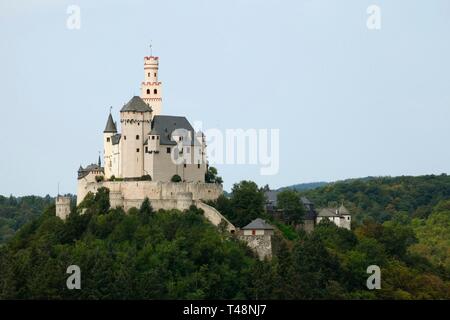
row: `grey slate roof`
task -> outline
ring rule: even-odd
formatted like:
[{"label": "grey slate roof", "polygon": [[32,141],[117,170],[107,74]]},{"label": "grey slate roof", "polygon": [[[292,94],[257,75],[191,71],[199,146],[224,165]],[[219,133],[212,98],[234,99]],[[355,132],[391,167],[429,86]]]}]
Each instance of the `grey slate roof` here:
[{"label": "grey slate roof", "polygon": [[112,145],[115,145],[119,143],[121,138],[121,134],[116,134],[114,135],[113,135],[111,139],[112,141]]},{"label": "grey slate roof", "polygon": [[338,209],[340,215],[350,215],[350,213],[344,205],[342,204]]},{"label": "grey slate roof", "polygon": [[117,129],[112,117],[111,113],[110,112],[107,122],[104,132],[105,133],[117,133]]},{"label": "grey slate roof", "polygon": [[82,168],[82,166],[81,165],[78,171],[78,179],[81,179],[88,175],[91,171],[99,171],[104,172],[104,168],[99,166],[98,164],[91,164],[86,167],[87,168]]},{"label": "grey slate roof", "polygon": [[[176,116],[156,115],[153,119],[150,134],[153,135],[160,135],[160,145],[176,145],[177,143],[171,139],[172,132],[178,129],[184,129],[190,131],[192,139],[195,141],[194,129],[189,122],[185,117]],[[191,146],[193,143],[190,143]]]},{"label": "grey slate roof", "polygon": [[153,110],[138,96],[134,96],[128,103],[124,105],[120,112],[150,112]]},{"label": "grey slate roof", "polygon": [[269,190],[271,191],[265,191],[265,195],[267,199],[267,203],[268,201],[271,205],[276,206],[277,204],[277,196],[278,192],[273,190]]},{"label": "grey slate roof", "polygon": [[340,215],[336,214],[336,213],[335,209],[331,208],[323,208],[319,211],[318,216],[321,217],[337,217]]},{"label": "grey slate roof", "polygon": [[274,228],[274,227],[267,223],[263,219],[259,218],[257,218],[241,229],[244,230],[250,230],[248,229],[255,230],[273,230]]}]

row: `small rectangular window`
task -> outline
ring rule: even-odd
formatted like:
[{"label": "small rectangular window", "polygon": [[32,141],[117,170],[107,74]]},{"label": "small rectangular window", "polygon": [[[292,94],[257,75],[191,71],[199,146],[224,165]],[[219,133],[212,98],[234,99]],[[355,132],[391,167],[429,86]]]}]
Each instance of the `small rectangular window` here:
[{"label": "small rectangular window", "polygon": [[126,140],[126,136],[124,136],[124,140]]},{"label": "small rectangular window", "polygon": [[145,152],[148,153],[148,147],[145,147]]},{"label": "small rectangular window", "polygon": [[152,136],[152,140],[155,140],[155,136]]},{"label": "small rectangular window", "polygon": [[188,167],[187,166],[185,162],[184,164],[184,168]]},{"label": "small rectangular window", "polygon": [[166,152],[169,153],[171,152],[171,148],[169,147],[167,147]]},{"label": "small rectangular window", "polygon": [[110,138],[108,136],[107,141],[108,142],[110,142]]},{"label": "small rectangular window", "polygon": [[136,152],[140,152],[140,149],[138,148],[137,147]]},{"label": "small rectangular window", "polygon": [[139,140],[139,135],[136,135],[136,140]]},{"label": "small rectangular window", "polygon": [[200,161],[198,164],[198,169],[200,169]]}]

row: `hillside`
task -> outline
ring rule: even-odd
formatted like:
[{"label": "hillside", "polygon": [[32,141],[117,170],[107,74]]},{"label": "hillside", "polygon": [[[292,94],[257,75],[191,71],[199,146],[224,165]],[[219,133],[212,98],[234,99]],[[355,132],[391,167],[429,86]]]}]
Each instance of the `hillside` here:
[{"label": "hillside", "polygon": [[49,196],[43,197],[34,196],[16,197],[11,196],[9,197],[0,196],[0,246],[9,240],[21,226],[40,215],[45,208],[53,204],[54,199]]},{"label": "hillside", "polygon": [[[450,299],[450,201],[447,175],[419,177],[378,178],[362,181],[340,182],[303,192],[320,205],[333,201],[343,201],[355,211],[355,223],[351,232],[329,223],[320,223],[311,235],[307,235],[287,223],[272,221],[278,228],[272,240],[274,258],[270,261],[259,261],[248,247],[233,236],[216,228],[205,220],[200,209],[193,207],[183,213],[176,210],[153,212],[149,203],[126,213],[121,209],[110,209],[107,193],[100,192],[86,200],[81,206],[87,212],[81,216],[74,211],[65,222],[56,217],[54,205],[49,207],[40,215],[24,225],[0,250],[0,299],[280,299]],[[229,219],[240,226],[257,216],[273,219],[265,215],[263,191],[254,182],[244,181],[234,185],[230,198],[222,197],[214,204]],[[67,277],[66,268],[74,264],[80,266],[83,275],[82,290],[68,290],[65,285]],[[366,286],[368,265],[378,265],[382,271],[382,290],[368,290]],[[376,215],[377,210],[382,210],[386,215]],[[358,206],[357,198],[363,205]]]},{"label": "hillside", "polygon": [[323,187],[311,190],[300,192],[309,198],[319,207],[344,203],[351,211],[354,215],[353,217],[357,222],[361,222],[365,217],[370,217],[379,222],[383,222],[392,219],[395,215],[404,213],[410,218],[425,218],[430,215],[434,206],[442,200],[450,199],[450,176],[443,174],[438,176],[434,175],[419,176],[415,177],[410,176],[390,177],[373,177],[358,179],[354,179],[330,183]]}]

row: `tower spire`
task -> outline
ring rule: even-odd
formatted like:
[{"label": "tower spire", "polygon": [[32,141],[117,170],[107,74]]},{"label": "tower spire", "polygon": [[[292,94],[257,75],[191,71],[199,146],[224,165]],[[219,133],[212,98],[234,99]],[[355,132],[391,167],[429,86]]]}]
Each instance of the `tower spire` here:
[{"label": "tower spire", "polygon": [[99,150],[98,164],[99,167],[101,167],[101,159],[100,152]]}]

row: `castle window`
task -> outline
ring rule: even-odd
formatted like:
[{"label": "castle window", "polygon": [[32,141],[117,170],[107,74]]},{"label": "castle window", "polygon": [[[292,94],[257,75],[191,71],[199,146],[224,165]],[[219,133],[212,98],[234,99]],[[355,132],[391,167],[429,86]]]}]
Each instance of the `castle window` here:
[{"label": "castle window", "polygon": [[148,153],[148,147],[145,147],[145,152]]},{"label": "castle window", "polygon": [[107,141],[108,142],[110,142],[110,138],[108,136]]},{"label": "castle window", "polygon": [[154,73],[154,77],[158,76],[157,75],[157,73]]},{"label": "castle window", "polygon": [[198,169],[200,169],[200,162],[198,162]]},{"label": "castle window", "polygon": [[150,73],[148,73],[148,77],[150,77]]},{"label": "castle window", "polygon": [[188,167],[187,166],[185,162],[184,164],[184,168]]},{"label": "castle window", "polygon": [[148,89],[146,90],[147,94],[150,94],[150,89]]},{"label": "castle window", "polygon": [[252,230],[252,235],[255,235],[256,234],[256,230]]},{"label": "castle window", "polygon": [[140,149],[138,148],[137,147],[136,152],[140,152]]},{"label": "castle window", "polygon": [[154,89],[154,94],[157,94],[157,89]]},{"label": "castle window", "polygon": [[157,140],[159,140],[159,136],[157,136]]},{"label": "castle window", "polygon": [[152,136],[152,140],[155,140],[155,136]]},{"label": "castle window", "polygon": [[166,152],[169,153],[171,152],[171,148],[169,147],[167,147]]},{"label": "castle window", "polygon": [[124,136],[124,140],[126,140],[126,136]]},{"label": "castle window", "polygon": [[139,140],[139,135],[136,135],[136,140]]}]

